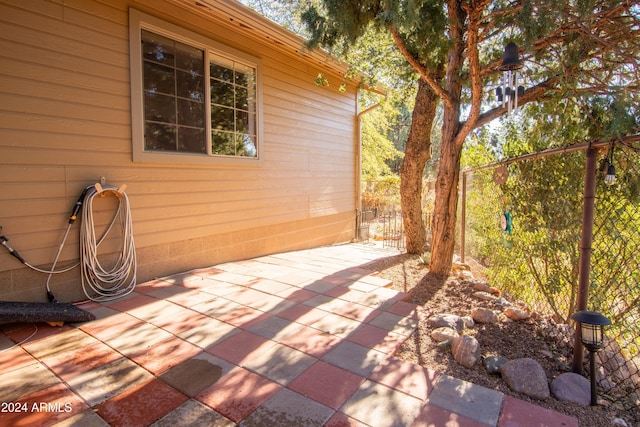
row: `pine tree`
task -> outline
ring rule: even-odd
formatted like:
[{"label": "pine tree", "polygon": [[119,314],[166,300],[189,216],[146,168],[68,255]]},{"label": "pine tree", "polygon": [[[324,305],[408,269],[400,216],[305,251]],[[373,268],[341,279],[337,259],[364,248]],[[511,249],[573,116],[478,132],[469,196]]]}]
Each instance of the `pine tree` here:
[{"label": "pine tree", "polygon": [[640,79],[640,8],[635,1],[577,0],[322,0],[322,8],[309,7],[303,16],[311,35],[311,46],[350,46],[372,26],[392,36],[398,49],[419,76],[413,119],[401,172],[401,200],[409,253],[421,253],[426,242],[420,202],[423,169],[431,151],[430,132],[439,102],[444,111],[441,154],[435,189],[436,195],[432,234],[432,252],[430,270],[433,274],[447,275],[453,259],[460,159],[465,138],[474,130],[508,113],[509,107],[493,98],[487,103],[488,96],[499,84],[503,48],[510,42],[517,43],[526,78],[525,90],[518,96],[518,107],[536,101],[577,97],[598,93],[613,97],[622,92],[637,91]]}]

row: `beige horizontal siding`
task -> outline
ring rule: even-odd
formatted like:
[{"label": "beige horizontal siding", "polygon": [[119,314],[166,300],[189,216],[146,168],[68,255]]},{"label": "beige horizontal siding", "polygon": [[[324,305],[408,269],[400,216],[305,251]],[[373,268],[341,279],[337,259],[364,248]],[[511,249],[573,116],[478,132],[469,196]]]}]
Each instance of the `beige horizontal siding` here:
[{"label": "beige horizontal siding", "polygon": [[[149,277],[212,262],[349,240],[354,232],[357,128],[355,118],[355,88],[351,86],[346,93],[338,93],[341,76],[286,52],[286,48],[272,43],[252,29],[242,28],[189,2],[177,0],[103,1],[78,0],[50,1],[0,0],[0,224],[16,249],[33,264],[45,265],[51,262],[67,224],[69,213],[82,189],[105,176],[108,184],[126,184],[132,211],[135,240],[141,256],[141,277]],[[264,145],[262,166],[257,168],[132,162],[128,24],[129,5],[150,14],[260,58],[263,63]],[[0,295],[13,299],[36,294],[44,278],[23,269],[6,251],[0,251]],[[78,224],[74,225],[61,259],[63,263],[78,257]],[[108,222],[116,202],[103,200],[95,214],[100,225]],[[315,87],[314,80],[319,71],[329,76],[330,87]],[[75,275],[66,273],[57,283],[73,282]],[[190,257],[179,252],[184,247],[196,248]]]}]

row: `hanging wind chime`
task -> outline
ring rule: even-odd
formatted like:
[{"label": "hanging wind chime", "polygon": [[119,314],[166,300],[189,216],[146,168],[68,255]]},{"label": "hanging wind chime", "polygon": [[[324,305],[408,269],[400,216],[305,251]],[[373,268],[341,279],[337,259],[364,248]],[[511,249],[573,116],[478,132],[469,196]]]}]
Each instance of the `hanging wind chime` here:
[{"label": "hanging wind chime", "polygon": [[507,114],[511,114],[511,112],[517,110],[518,106],[518,97],[524,95],[524,87],[518,85],[518,70],[524,66],[519,58],[518,47],[513,41],[505,46],[502,63],[498,70],[503,71],[502,86],[496,89],[496,94],[499,102],[501,102],[503,107],[507,106]]}]

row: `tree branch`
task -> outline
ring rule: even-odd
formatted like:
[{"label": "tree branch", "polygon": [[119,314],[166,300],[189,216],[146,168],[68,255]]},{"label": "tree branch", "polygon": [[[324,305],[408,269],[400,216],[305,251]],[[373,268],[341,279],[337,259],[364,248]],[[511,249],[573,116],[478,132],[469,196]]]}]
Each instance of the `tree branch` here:
[{"label": "tree branch", "polygon": [[395,42],[401,53],[413,68],[417,71],[420,76],[447,106],[451,107],[453,104],[452,100],[448,93],[442,88],[437,80],[432,75],[427,68],[422,65],[409,51],[397,29],[387,24],[387,29],[391,34]]},{"label": "tree branch", "polygon": [[445,90],[451,96],[452,104],[444,106],[455,112],[452,118],[455,123],[456,128],[452,136],[457,132],[459,124],[459,115],[460,111],[459,107],[461,94],[463,83],[460,78],[460,74],[463,67],[465,47],[464,41],[466,12],[461,6],[461,0],[447,0],[447,7],[448,29],[448,36],[451,41],[450,48],[448,49],[445,76]]},{"label": "tree branch", "polygon": [[478,48],[478,40],[480,28],[481,16],[484,8],[490,2],[487,0],[477,2],[472,1],[467,8],[468,19],[467,38],[467,55],[469,63],[469,72],[471,80],[471,109],[468,117],[459,130],[456,135],[454,143],[461,145],[466,137],[474,127],[475,122],[479,119],[483,92],[480,74],[480,64]]},{"label": "tree branch", "polygon": [[[518,107],[540,99],[540,98],[551,90],[552,90],[559,78],[558,76],[544,81],[533,87],[526,90],[524,94],[518,98]],[[508,108],[500,106],[492,109],[481,114],[473,126],[474,129],[482,126],[507,113]]]},{"label": "tree branch", "polygon": [[[611,85],[606,83],[612,72],[607,70],[607,65],[622,66],[626,63],[640,65],[640,56],[637,50],[631,47],[625,52],[618,48],[619,44],[629,46],[635,39],[629,35],[636,31],[634,27],[630,28],[628,24],[622,24],[618,20],[627,10],[628,6],[619,6],[611,9],[603,10],[596,14],[592,21],[594,25],[588,27],[576,16],[560,27],[532,43],[532,56],[565,42],[576,35],[593,43],[592,48],[585,48],[581,62],[570,66],[559,64],[562,68],[557,71],[555,76],[548,79],[525,91],[524,95],[519,97],[519,106],[538,100],[547,93],[556,87],[562,76],[566,78],[582,68],[582,73],[589,81],[583,79],[574,89],[574,94],[585,93],[611,93]],[[485,112],[480,115],[473,128],[480,127],[501,116],[507,112],[507,108],[501,106]],[[497,60],[485,65],[480,71],[481,77],[485,77],[496,71],[501,60]],[[586,62],[595,59],[599,61],[599,66],[589,70],[583,68]],[[633,84],[634,77],[628,77],[627,90],[638,85]],[[602,54],[606,51],[613,52],[617,55],[613,58],[608,58]],[[602,72],[610,74],[602,76]],[[608,34],[609,38],[602,35]]]},{"label": "tree branch", "polygon": [[[490,37],[490,31],[496,29],[496,23],[500,21],[515,21],[515,17],[519,14],[522,9],[522,1],[516,1],[502,9],[497,9],[488,13],[482,17],[480,33],[479,34],[480,40],[485,40]],[[501,32],[505,29],[501,28],[495,32]]]}]

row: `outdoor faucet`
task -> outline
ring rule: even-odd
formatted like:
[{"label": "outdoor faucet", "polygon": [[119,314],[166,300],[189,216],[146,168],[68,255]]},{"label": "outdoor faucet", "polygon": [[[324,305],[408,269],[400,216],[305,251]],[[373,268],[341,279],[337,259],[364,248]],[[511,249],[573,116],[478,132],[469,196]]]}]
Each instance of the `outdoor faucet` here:
[{"label": "outdoor faucet", "polygon": [[11,255],[18,259],[21,263],[26,264],[26,261],[20,256],[18,252],[13,249],[7,242],[10,240],[3,235],[1,236],[0,237],[0,244],[6,248]]}]

